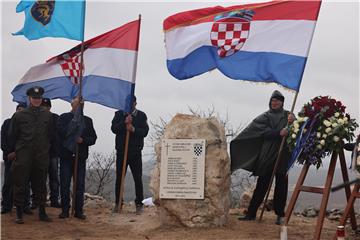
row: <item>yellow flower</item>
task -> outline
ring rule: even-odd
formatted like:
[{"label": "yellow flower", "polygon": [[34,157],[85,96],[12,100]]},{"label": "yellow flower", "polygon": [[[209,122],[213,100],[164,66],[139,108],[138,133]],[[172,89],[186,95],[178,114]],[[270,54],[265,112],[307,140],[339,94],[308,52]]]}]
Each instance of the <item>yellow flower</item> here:
[{"label": "yellow flower", "polygon": [[322,139],[320,142],[320,143],[323,147],[325,144],[325,140]]},{"label": "yellow flower", "polygon": [[324,134],[322,136],[325,140],[327,136],[327,134]]},{"label": "yellow flower", "polygon": [[335,117],[339,117],[340,115],[339,111],[338,113],[337,111],[334,115]]},{"label": "yellow flower", "polygon": [[331,128],[329,127],[325,129],[325,132],[329,134],[331,132]]},{"label": "yellow flower", "polygon": [[338,124],[342,125],[346,122],[342,119],[338,119],[337,123],[338,121]]}]

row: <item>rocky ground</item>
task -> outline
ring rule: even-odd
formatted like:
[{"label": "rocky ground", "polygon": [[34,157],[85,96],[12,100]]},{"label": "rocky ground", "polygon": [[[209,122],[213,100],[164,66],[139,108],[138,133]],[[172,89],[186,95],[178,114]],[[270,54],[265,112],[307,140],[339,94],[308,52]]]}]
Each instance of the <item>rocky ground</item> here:
[{"label": "rocky ground", "polygon": [[[73,218],[63,220],[57,217],[60,211],[59,209],[51,208],[47,208],[49,215],[54,221],[51,223],[44,223],[39,221],[36,214],[30,216],[26,215],[24,219],[26,224],[20,225],[14,224],[15,212],[1,216],[1,238],[8,240],[12,239],[17,240],[26,239],[30,240],[47,239],[55,240],[58,239],[70,240],[121,239],[142,240],[157,239],[161,240],[182,239],[198,240],[219,239],[279,239],[281,227],[274,224],[275,216],[272,212],[265,212],[263,222],[259,223],[258,221],[244,222],[237,220],[237,216],[242,211],[238,209],[232,209],[228,223],[224,227],[214,228],[193,228],[161,226],[157,213],[156,207],[145,207],[143,215],[136,215],[135,210],[133,205],[126,205],[121,214],[111,212],[111,204],[99,199],[93,199],[87,202],[86,208],[87,219],[83,221]],[[287,228],[288,239],[312,239],[316,222],[316,218],[310,218],[300,215],[293,215]],[[324,227],[322,231],[321,239],[332,239],[336,230],[337,222],[325,218]],[[356,234],[347,228],[348,239],[360,239],[360,234]],[[360,216],[356,219],[360,224]]]}]

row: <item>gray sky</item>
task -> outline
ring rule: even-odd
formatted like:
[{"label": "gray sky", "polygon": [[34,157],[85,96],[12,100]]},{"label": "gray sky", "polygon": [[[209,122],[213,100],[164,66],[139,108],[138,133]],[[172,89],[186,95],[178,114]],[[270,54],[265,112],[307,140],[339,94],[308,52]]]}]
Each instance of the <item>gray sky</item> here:
[{"label": "gray sky", "polygon": [[[187,112],[188,106],[197,109],[208,109],[213,105],[221,115],[228,114],[230,124],[234,126],[247,123],[267,109],[269,97],[274,89],[279,89],[285,96],[285,108],[290,109],[295,94],[274,84],[258,84],[228,79],[216,70],[185,81],[178,81],[169,74],[166,67],[166,54],[164,46],[164,35],[162,29],[162,23],[165,18],[171,15],[182,11],[211,6],[219,5],[228,6],[252,2],[248,1],[227,2],[222,4],[215,2],[176,2],[172,1],[162,2],[87,2],[86,11],[85,40],[91,38],[138,18],[138,14],[142,14],[142,23],[140,45],[135,93],[138,99],[138,108],[146,112],[150,121],[158,121],[159,117],[169,119],[178,112]],[[359,1],[345,2],[323,1],[297,103],[295,109],[296,114],[305,102],[318,95],[329,95],[343,102],[347,107],[347,111],[359,121]],[[52,38],[45,38],[29,42],[24,36],[11,36],[12,32],[18,31],[23,25],[24,15],[15,13],[16,2],[1,2],[1,101],[1,121],[13,115],[16,104],[12,102],[12,97],[10,93],[23,75],[32,66],[43,63],[49,58],[67,50],[79,43],[73,40]],[[91,103],[86,103],[85,114],[92,117],[98,136],[98,140],[92,150],[108,153],[114,149],[114,136],[109,129],[115,110]],[[60,114],[70,110],[69,104],[61,100],[54,100],[52,111]]]}]

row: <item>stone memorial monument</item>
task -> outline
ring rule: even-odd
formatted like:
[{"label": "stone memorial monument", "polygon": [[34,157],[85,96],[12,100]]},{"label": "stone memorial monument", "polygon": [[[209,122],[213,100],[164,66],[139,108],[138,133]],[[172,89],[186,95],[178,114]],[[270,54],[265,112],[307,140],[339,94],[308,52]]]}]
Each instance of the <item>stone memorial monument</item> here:
[{"label": "stone memorial monument", "polygon": [[[222,226],[227,222],[230,203],[230,160],[227,151],[227,146],[224,127],[214,118],[202,118],[191,115],[177,114],[166,127],[164,133],[160,142],[156,144],[155,149],[157,157],[157,164],[153,171],[150,186],[154,196],[154,201],[158,208],[161,222],[166,225],[175,225],[193,227],[199,227]],[[163,145],[169,152],[171,143],[177,145],[172,149],[180,148],[192,154],[188,149],[192,149],[196,152],[195,156],[186,157],[180,153],[181,155],[161,156],[166,155],[166,149],[161,149]],[[202,166],[201,164],[201,154],[205,154]],[[165,166],[166,171],[165,176],[161,169]],[[163,160],[168,162],[165,165],[160,162]],[[202,175],[201,167],[204,167],[204,174]],[[202,183],[203,185],[203,197],[201,190]],[[171,188],[178,191],[170,191]]]}]

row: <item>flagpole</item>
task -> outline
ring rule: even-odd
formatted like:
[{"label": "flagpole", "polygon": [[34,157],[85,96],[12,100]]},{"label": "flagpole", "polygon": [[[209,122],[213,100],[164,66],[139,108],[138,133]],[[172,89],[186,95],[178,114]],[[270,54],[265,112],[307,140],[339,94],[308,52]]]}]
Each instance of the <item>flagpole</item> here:
[{"label": "flagpole", "polygon": [[[266,203],[268,199],[276,172],[279,164],[280,162],[282,152],[285,144],[286,136],[283,136],[282,139],[279,149],[278,155],[275,164],[270,181],[269,185],[268,186],[265,198],[263,201],[263,205],[259,219],[259,222],[261,222],[265,208]],[[298,91],[296,91],[293,101],[291,109],[290,114],[294,114],[293,113],[297,99],[299,92],[305,69],[307,63],[307,59],[306,58],[301,76],[301,80],[300,82]],[[312,42],[317,22],[316,20],[312,33],[311,38],[308,49],[307,50],[306,56],[309,56],[310,47]],[[320,11],[322,1],[320,4],[317,14],[316,18],[317,20]],[[289,125],[289,121],[286,126],[287,129]],[[288,176],[288,171],[286,176],[287,178]]]},{"label": "flagpole", "polygon": [[[84,0],[83,23],[83,36],[81,44],[80,62],[80,66],[79,87],[79,91],[78,95],[80,107],[81,114],[83,114],[83,109],[84,103],[82,97],[82,89],[83,69],[83,58],[84,48],[85,18],[85,14],[86,4]],[[79,161],[79,145],[76,141],[76,148],[74,164],[73,171],[73,184],[71,214],[71,216],[74,216],[76,200],[77,182],[78,163]]]},{"label": "flagpole", "polygon": [[[124,154],[122,167],[121,176],[121,182],[119,192],[119,196],[120,206],[118,209],[119,213],[121,212],[123,205],[123,201],[122,201],[124,194],[124,184],[126,171],[127,167],[128,153],[128,148],[130,135],[130,131],[128,129],[126,132],[125,143]],[[136,79],[137,63],[138,59],[139,43],[140,34],[141,18],[141,14],[139,14],[139,20],[138,33],[136,47],[137,50],[135,54],[133,72],[133,82],[134,84]],[[131,99],[130,112],[132,109],[134,98],[133,99],[135,84],[131,94]]]}]

